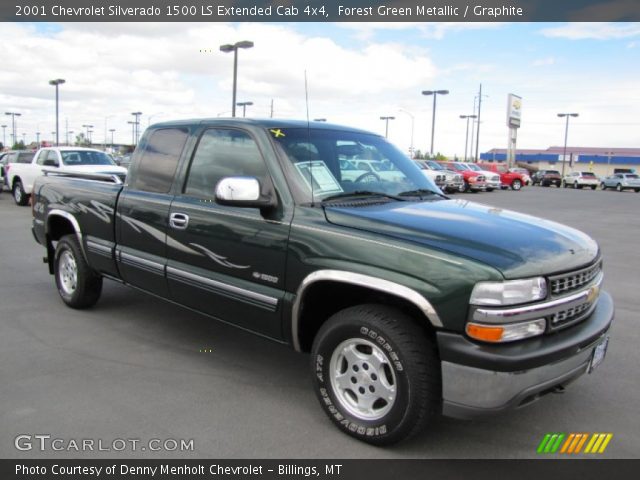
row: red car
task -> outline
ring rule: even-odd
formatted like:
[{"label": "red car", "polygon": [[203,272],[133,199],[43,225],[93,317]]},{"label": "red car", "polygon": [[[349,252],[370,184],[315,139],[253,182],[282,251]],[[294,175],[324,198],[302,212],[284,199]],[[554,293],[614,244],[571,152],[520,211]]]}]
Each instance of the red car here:
[{"label": "red car", "polygon": [[498,173],[500,176],[501,183],[503,188],[510,188],[513,190],[520,190],[525,185],[529,183],[530,179],[529,177],[517,172],[509,171],[506,165],[491,163],[480,163],[481,168]]},{"label": "red car", "polygon": [[474,192],[487,190],[487,186],[486,177],[478,172],[470,169],[464,163],[458,162],[437,162],[446,169],[457,172],[463,176],[464,180],[464,191],[466,192],[470,191]]}]

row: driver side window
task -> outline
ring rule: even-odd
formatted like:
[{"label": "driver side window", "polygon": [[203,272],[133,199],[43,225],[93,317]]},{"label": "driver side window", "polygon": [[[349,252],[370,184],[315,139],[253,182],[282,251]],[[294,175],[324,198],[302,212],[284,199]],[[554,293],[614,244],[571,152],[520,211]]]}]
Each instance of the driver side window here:
[{"label": "driver side window", "polygon": [[257,178],[263,186],[268,175],[266,167],[256,143],[246,132],[232,129],[213,128],[205,131],[201,137],[191,163],[184,190],[185,194],[208,199],[215,199],[215,189],[217,184],[222,178],[232,176],[247,176]]}]

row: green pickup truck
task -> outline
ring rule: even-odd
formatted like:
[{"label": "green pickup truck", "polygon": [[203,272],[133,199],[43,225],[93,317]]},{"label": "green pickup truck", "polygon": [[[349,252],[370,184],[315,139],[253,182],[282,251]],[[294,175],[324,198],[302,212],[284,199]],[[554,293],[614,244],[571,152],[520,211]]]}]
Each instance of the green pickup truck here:
[{"label": "green pickup truck", "polygon": [[[437,414],[466,418],[522,407],[592,371],[604,359],[614,312],[611,297],[602,290],[602,255],[596,242],[581,232],[553,222],[444,195],[413,162],[379,135],[331,124],[283,120],[201,119],[155,124],[145,131],[126,176],[50,171],[36,180],[32,201],[34,238],[47,250],[45,258],[63,301],[72,308],[89,308],[99,300],[103,278],[114,280],[309,354],[313,386],[323,409],[341,431],[377,446],[394,443],[424,429]],[[362,160],[394,175],[380,176],[374,170],[356,175],[340,170]]]}]

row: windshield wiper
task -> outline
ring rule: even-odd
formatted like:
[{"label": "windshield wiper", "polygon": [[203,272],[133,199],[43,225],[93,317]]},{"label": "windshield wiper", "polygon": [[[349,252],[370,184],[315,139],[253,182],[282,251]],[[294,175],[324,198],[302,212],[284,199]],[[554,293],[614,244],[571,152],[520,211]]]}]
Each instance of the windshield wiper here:
[{"label": "windshield wiper", "polygon": [[402,197],[411,196],[416,196],[422,199],[424,194],[425,195],[435,195],[439,196],[443,198],[448,198],[447,196],[441,193],[428,189],[415,189],[417,190],[412,190],[403,192],[398,195]]},{"label": "windshield wiper", "polygon": [[362,190],[351,192],[346,192],[330,196],[322,200],[322,203],[328,202],[336,200],[354,197],[374,197],[387,198],[399,201],[407,201],[407,199],[400,196],[393,195],[380,192],[377,192]]}]

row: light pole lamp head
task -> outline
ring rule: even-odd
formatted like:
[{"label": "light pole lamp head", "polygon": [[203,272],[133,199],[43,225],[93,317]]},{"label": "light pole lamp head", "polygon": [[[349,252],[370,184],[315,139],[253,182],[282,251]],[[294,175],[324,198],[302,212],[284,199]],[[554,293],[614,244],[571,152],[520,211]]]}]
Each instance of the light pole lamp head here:
[{"label": "light pole lamp head", "polygon": [[245,101],[247,102],[237,102],[236,105],[239,106],[249,106],[253,105],[253,102],[249,101]]},{"label": "light pole lamp head", "polygon": [[434,93],[434,91],[430,90],[426,90],[422,91],[422,94],[425,95],[433,95]]},{"label": "light pole lamp head", "polygon": [[231,52],[235,50],[235,48],[233,45],[229,44],[224,44],[226,45],[222,45],[219,47],[220,51],[227,53]]},{"label": "light pole lamp head", "polygon": [[449,94],[449,91],[447,90],[438,90],[434,93],[438,94],[443,95]]},{"label": "light pole lamp head", "polygon": [[254,45],[255,44],[251,41],[239,41],[233,46],[236,48],[244,48],[244,49],[248,48],[252,48]]},{"label": "light pole lamp head", "polygon": [[50,79],[49,84],[55,86],[60,85],[65,83],[65,80],[60,78],[58,79],[51,80]]}]

